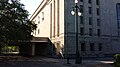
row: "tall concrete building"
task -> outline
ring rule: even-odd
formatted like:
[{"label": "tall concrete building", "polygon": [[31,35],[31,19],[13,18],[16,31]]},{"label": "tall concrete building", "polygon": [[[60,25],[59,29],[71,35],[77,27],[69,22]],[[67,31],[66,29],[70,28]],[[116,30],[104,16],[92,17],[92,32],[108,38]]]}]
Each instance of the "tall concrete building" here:
[{"label": "tall concrete building", "polygon": [[[120,53],[120,0],[77,0],[79,1],[78,5],[82,14],[83,15],[79,17],[78,22],[79,28],[78,26],[79,44],[78,46],[80,54],[83,57],[99,57],[110,56],[116,53]],[[30,20],[34,21],[37,25],[37,29],[32,33],[35,37],[48,37],[54,45],[56,49],[56,53],[59,54],[61,54],[61,56],[67,56],[74,57],[75,55],[76,50],[75,25],[75,16],[73,16],[71,15],[72,7],[76,6],[75,5],[74,0],[43,0],[38,7],[31,17]]]}]

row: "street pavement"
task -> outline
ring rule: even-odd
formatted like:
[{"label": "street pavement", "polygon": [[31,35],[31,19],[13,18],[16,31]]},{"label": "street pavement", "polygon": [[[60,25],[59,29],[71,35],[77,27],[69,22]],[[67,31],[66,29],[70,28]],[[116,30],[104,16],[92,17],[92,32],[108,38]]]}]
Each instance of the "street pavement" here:
[{"label": "street pavement", "polygon": [[112,58],[106,59],[107,58],[100,60],[102,59],[98,60],[100,59],[83,59],[81,64],[75,64],[75,60],[74,59],[70,59],[69,62],[69,64],[67,64],[67,59],[57,59],[53,58],[39,57],[17,57],[17,59],[11,60],[12,59],[8,60],[0,61],[0,67],[113,67],[113,61],[115,61],[110,59]]}]

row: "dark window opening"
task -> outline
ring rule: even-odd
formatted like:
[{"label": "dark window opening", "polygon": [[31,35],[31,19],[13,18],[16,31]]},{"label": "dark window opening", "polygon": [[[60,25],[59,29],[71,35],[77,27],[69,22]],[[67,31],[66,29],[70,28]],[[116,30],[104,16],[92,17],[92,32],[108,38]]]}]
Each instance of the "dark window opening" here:
[{"label": "dark window opening", "polygon": [[79,0],[82,2],[83,2],[83,0]]},{"label": "dark window opening", "polygon": [[96,5],[99,5],[100,1],[99,3],[99,0],[96,0]]},{"label": "dark window opening", "polygon": [[100,19],[97,19],[97,26],[100,26]]},{"label": "dark window opening", "polygon": [[88,0],[88,3],[91,3],[91,0]]},{"label": "dark window opening", "polygon": [[89,36],[92,36],[93,31],[92,28],[89,28]]},{"label": "dark window opening", "polygon": [[38,25],[40,22],[40,16],[38,16]]},{"label": "dark window opening", "polygon": [[90,51],[95,51],[94,43],[90,43]]},{"label": "dark window opening", "polygon": [[83,16],[80,16],[80,24],[84,24],[83,21]]},{"label": "dark window opening", "polygon": [[86,51],[86,47],[85,43],[81,43],[81,51]]},{"label": "dark window opening", "polygon": [[84,28],[80,28],[80,34],[83,35],[84,35]]},{"label": "dark window opening", "polygon": [[89,25],[92,25],[92,19],[93,18],[89,17]]},{"label": "dark window opening", "polygon": [[99,9],[98,7],[97,9],[97,15],[99,15],[100,14]]},{"label": "dark window opening", "polygon": [[100,29],[97,29],[98,36],[100,36]]},{"label": "dark window opening", "polygon": [[99,51],[102,51],[102,44],[100,43],[98,44],[99,48]]},{"label": "dark window opening", "polygon": [[89,14],[92,14],[92,7],[89,7]]},{"label": "dark window opening", "polygon": [[83,13],[83,5],[80,5],[80,12]]}]

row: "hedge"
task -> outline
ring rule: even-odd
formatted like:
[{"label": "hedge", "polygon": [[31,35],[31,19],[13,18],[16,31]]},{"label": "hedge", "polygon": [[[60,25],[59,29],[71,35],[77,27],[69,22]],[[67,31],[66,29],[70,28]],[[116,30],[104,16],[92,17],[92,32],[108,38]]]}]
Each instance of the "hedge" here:
[{"label": "hedge", "polygon": [[120,67],[120,54],[117,54],[113,57],[115,58],[114,67]]}]

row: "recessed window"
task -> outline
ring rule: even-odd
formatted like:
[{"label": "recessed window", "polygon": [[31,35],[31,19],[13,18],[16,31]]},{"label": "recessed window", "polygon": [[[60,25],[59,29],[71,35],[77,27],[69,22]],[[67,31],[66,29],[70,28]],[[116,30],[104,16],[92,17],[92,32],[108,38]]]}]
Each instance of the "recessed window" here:
[{"label": "recessed window", "polygon": [[95,48],[94,43],[90,43],[90,51],[95,51]]},{"label": "recessed window", "polygon": [[92,14],[92,7],[89,7],[89,14]]},{"label": "recessed window", "polygon": [[85,43],[81,43],[81,51],[86,51],[86,44]]},{"label": "recessed window", "polygon": [[97,29],[98,36],[102,35],[100,33],[100,29]]},{"label": "recessed window", "polygon": [[97,26],[100,26],[100,19],[97,19]]},{"label": "recessed window", "polygon": [[80,24],[83,24],[83,16],[80,16]]},{"label": "recessed window", "polygon": [[80,28],[80,34],[83,35],[84,35],[84,28]]},{"label": "recessed window", "polygon": [[102,51],[102,44],[100,42],[98,45],[99,51]]},{"label": "recessed window", "polygon": [[92,28],[89,28],[89,36],[92,36],[93,30]]},{"label": "recessed window", "polygon": [[38,34],[40,34],[40,29],[38,29]]},{"label": "recessed window", "polygon": [[42,21],[44,21],[44,12],[42,12]]},{"label": "recessed window", "polygon": [[101,14],[100,13],[99,8],[97,8],[97,15]]},{"label": "recessed window", "polygon": [[83,0],[79,0],[82,2],[83,2]]},{"label": "recessed window", "polygon": [[40,22],[40,16],[38,16],[38,25]]},{"label": "recessed window", "polygon": [[99,5],[100,1],[99,3],[99,0],[96,0],[96,5]]},{"label": "recessed window", "polygon": [[83,5],[80,5],[80,12],[83,13]]},{"label": "recessed window", "polygon": [[88,0],[88,3],[91,3],[91,0]]},{"label": "recessed window", "polygon": [[92,19],[93,18],[89,17],[89,25],[92,25]]}]

